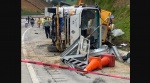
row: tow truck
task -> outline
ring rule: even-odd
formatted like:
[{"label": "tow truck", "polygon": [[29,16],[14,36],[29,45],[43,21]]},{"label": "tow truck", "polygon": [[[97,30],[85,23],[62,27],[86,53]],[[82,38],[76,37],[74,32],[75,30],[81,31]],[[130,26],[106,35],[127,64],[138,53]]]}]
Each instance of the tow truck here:
[{"label": "tow truck", "polygon": [[109,53],[115,56],[117,60],[122,61],[123,61],[121,57],[118,52],[117,47],[109,41],[106,35],[109,35],[107,34],[108,30],[108,24],[105,24],[104,22],[109,23],[110,18],[108,15],[107,19],[103,20],[103,22],[104,23],[102,23],[100,12],[98,8],[85,6],[67,6],[69,5],[60,6],[60,8],[57,4],[57,7],[48,7],[46,11],[49,12],[50,16],[52,16],[53,21],[52,22],[52,38],[53,44],[48,47],[48,50],[52,52],[53,51],[61,51],[60,58],[62,62],[71,67],[82,69],[84,69],[88,64],[88,57],[91,56],[96,56],[94,57],[100,56],[105,53]]}]

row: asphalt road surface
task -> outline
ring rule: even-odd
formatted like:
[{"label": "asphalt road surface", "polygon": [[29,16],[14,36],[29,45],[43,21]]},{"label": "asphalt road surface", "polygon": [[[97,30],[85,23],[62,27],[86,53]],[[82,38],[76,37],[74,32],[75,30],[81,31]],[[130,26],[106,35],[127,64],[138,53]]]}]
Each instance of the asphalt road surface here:
[{"label": "asphalt road surface", "polygon": [[[25,63],[21,62],[21,82],[24,83],[130,83],[130,80],[128,80],[117,78],[110,77],[106,76],[90,74],[87,74],[88,77],[84,76],[82,76],[73,71],[60,69],[56,69],[49,67],[27,63]],[[24,26],[24,20],[22,20],[21,33],[22,36],[21,59],[26,59],[38,61],[50,63],[60,65],[65,65],[59,61],[59,53],[52,53],[47,51],[46,47],[51,43],[51,39],[47,39],[43,28],[38,28],[36,24],[33,28],[29,25],[26,29]],[[122,63],[120,63],[116,61],[116,66],[113,68],[105,68],[97,72],[112,74],[126,77],[130,77],[130,69],[129,65],[126,65]],[[93,81],[97,78],[101,80],[99,82]]]}]

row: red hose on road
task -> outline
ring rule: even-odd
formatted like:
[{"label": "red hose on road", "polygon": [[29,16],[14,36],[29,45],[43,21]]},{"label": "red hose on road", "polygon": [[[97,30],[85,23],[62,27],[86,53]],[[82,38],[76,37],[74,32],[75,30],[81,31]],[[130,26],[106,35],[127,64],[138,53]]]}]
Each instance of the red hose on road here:
[{"label": "red hose on road", "polygon": [[77,71],[90,73],[91,74],[101,75],[111,77],[123,79],[130,80],[130,78],[119,76],[107,74],[104,74],[96,72],[89,72],[81,70],[80,70],[73,68],[62,66],[57,65],[53,64],[50,64],[37,61],[25,60],[21,60],[21,62],[30,63],[40,65],[49,66],[55,68],[59,68],[64,69]]}]

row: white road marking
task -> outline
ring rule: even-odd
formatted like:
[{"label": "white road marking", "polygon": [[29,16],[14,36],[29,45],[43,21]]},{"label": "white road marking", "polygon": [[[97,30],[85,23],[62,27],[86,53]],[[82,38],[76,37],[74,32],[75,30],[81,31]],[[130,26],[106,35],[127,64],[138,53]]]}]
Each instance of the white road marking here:
[{"label": "white road marking", "polygon": [[[29,73],[31,77],[33,83],[40,83],[40,82],[37,77],[35,72],[31,64],[30,63],[26,63]],[[22,45],[24,45],[24,40],[26,32],[30,29],[31,29],[31,27],[29,28],[23,33],[22,38]],[[27,55],[26,49],[22,48],[23,54],[26,55]]]},{"label": "white road marking", "polygon": [[22,38],[22,44],[24,44],[24,38],[26,33],[30,28],[31,30],[31,27],[29,28],[23,33]]},{"label": "white road marking", "polygon": [[26,63],[28,69],[33,83],[39,83],[41,82],[37,79],[39,78],[37,77],[35,72],[31,64],[30,63]]}]

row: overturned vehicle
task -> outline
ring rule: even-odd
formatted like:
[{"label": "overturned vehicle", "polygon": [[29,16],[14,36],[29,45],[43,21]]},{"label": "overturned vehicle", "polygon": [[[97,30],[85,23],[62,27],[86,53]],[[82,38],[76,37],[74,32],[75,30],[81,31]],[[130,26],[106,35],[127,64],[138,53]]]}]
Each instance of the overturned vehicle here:
[{"label": "overturned vehicle", "polygon": [[118,52],[117,47],[113,44],[111,42],[111,32],[113,28],[110,23],[110,15],[112,14],[108,14],[104,16],[103,17],[104,21],[101,21],[100,13],[99,9],[94,7],[76,6],[64,6],[58,7],[47,7],[46,10],[52,18],[52,29],[51,33],[52,39],[53,44],[48,47],[48,50],[52,52],[53,51],[60,51],[62,52],[60,56],[62,62],[71,67],[73,67],[83,69],[87,66],[88,62],[88,57],[91,56],[99,57],[100,56],[103,54],[108,53],[114,55],[117,60],[122,61],[123,61],[121,57]]}]

